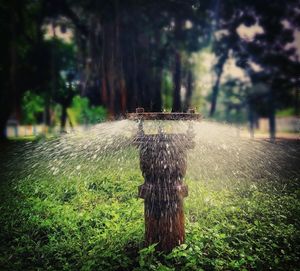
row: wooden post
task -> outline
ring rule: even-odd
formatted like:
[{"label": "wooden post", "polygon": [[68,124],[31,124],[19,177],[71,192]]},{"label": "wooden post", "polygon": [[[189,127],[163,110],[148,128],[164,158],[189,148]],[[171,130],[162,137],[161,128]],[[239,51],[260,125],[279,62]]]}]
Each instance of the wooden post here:
[{"label": "wooden post", "polygon": [[144,112],[144,108],[137,108],[135,113],[128,113],[126,118],[138,121],[138,131],[133,141],[140,151],[140,167],[144,177],[144,184],[139,187],[139,197],[144,199],[145,233],[145,243],[147,246],[158,242],[156,249],[160,251],[169,252],[175,247],[183,243],[185,238],[183,200],[188,194],[188,187],[183,182],[187,166],[187,150],[194,147],[193,139],[195,135],[193,131],[191,123],[189,123],[187,132],[183,134],[165,134],[161,128],[157,134],[145,134],[143,127],[143,120],[201,120],[201,114],[196,114],[194,109],[189,109],[187,113]]},{"label": "wooden post", "polygon": [[156,134],[154,135],[144,135],[143,139],[138,143],[140,148],[140,166],[145,180],[144,184],[139,187],[139,197],[143,198],[145,207],[144,211],[145,219],[145,240],[146,246],[158,242],[157,249],[160,251],[170,252],[175,247],[183,243],[185,239],[183,200],[188,194],[188,190],[187,186],[183,184],[183,179],[186,172],[187,164],[187,149],[193,147],[188,136],[183,134]]}]

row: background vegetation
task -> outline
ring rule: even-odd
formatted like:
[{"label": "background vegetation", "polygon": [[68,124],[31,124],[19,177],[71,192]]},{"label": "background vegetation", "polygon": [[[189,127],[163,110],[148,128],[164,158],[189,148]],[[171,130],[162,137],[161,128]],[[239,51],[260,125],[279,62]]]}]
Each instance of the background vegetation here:
[{"label": "background vegetation", "polygon": [[[62,0],[12,1],[2,0],[0,4],[2,41],[0,49],[0,98],[1,104],[0,123],[1,139],[5,138],[5,128],[8,119],[24,123],[42,122],[51,128],[59,122],[63,133],[67,122],[72,126],[81,122],[67,110],[75,102],[78,110],[79,102],[72,99],[78,95],[88,99],[88,105],[84,102],[79,104],[86,107],[94,107],[86,114],[84,122],[93,122],[102,120],[104,115],[111,119],[117,118],[140,107],[144,107],[146,111],[160,111],[164,110],[185,111],[191,106],[195,107],[205,115],[223,121],[249,123],[252,130],[259,117],[268,117],[271,138],[275,137],[275,119],[277,111],[283,110],[290,115],[299,115],[299,47],[296,42],[299,32],[299,0],[284,1],[280,0],[263,2],[246,0],[214,1],[198,0],[176,1],[171,0],[161,1],[127,0],[95,1],[91,0],[77,1]],[[41,113],[41,104],[44,109]],[[101,110],[95,108],[101,106]]]}]

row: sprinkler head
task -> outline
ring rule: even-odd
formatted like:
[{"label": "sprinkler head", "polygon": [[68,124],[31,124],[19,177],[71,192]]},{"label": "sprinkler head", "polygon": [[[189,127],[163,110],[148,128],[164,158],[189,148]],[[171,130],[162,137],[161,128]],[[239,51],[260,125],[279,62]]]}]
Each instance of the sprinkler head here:
[{"label": "sprinkler head", "polygon": [[180,120],[184,121],[185,120],[189,120],[200,121],[202,118],[201,114],[197,113],[195,113],[195,109],[189,109],[187,113],[181,112],[172,113],[168,112],[144,112],[144,108],[141,108],[141,107],[136,109],[136,113],[128,113],[127,115],[127,119],[132,120]]},{"label": "sprinkler head", "polygon": [[[145,209],[144,213],[145,217],[145,241],[146,245],[158,243],[156,248],[161,251],[169,252],[175,247],[183,243],[185,238],[184,223],[183,198],[188,196],[188,188],[183,182],[187,167],[187,150],[193,148],[195,144],[193,140],[195,135],[192,125],[192,120],[200,120],[202,115],[195,113],[195,109],[189,109],[187,113],[144,112],[144,108],[137,108],[135,113],[127,114],[127,119],[138,121],[138,131],[133,140],[134,145],[138,147],[140,154],[140,167],[145,181],[143,185],[139,186],[139,197],[144,199],[144,203]],[[164,121],[175,121],[173,120],[189,121],[186,133],[169,133],[164,130]],[[145,133],[143,125],[145,120],[159,121],[157,133]]]}]

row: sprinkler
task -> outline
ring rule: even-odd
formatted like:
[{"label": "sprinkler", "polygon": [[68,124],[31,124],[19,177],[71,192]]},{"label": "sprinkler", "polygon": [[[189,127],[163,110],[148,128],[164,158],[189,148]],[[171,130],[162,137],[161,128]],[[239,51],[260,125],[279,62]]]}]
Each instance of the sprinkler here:
[{"label": "sprinkler", "polygon": [[[183,198],[188,196],[188,187],[183,182],[187,167],[187,150],[194,148],[195,144],[193,140],[195,135],[193,131],[191,120],[200,120],[201,116],[191,109],[186,113],[176,113],[144,112],[144,108],[137,108],[135,113],[128,114],[128,119],[138,121],[138,131],[133,140],[134,144],[139,149],[140,161],[140,166],[144,179],[144,184],[138,187],[138,196],[144,200],[145,232],[145,242],[146,246],[157,243],[157,250],[166,252],[170,252],[173,248],[183,243],[185,239]],[[190,121],[186,133],[168,133],[163,130],[163,121],[171,121],[174,120],[181,120]],[[159,126],[156,133],[148,134],[144,131],[144,120],[159,120]]]}]

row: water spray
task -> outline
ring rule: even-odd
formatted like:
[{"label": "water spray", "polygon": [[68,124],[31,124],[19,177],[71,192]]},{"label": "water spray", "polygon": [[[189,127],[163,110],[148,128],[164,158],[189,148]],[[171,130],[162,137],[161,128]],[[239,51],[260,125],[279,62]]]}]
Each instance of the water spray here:
[{"label": "water spray", "polygon": [[[195,144],[193,140],[195,135],[193,131],[192,120],[200,120],[201,116],[191,109],[186,113],[176,113],[144,112],[144,108],[137,108],[135,113],[128,114],[128,119],[138,121],[138,130],[133,140],[134,145],[138,147],[140,156],[140,167],[144,177],[144,184],[138,187],[138,196],[144,200],[145,232],[145,244],[150,245],[156,243],[159,251],[169,252],[175,247],[183,243],[185,239],[183,199],[188,196],[188,187],[183,182],[187,167],[187,150],[194,148]],[[169,133],[164,130],[164,121],[171,121],[174,120],[180,120],[189,121],[188,130],[184,133]],[[151,120],[160,121],[157,133],[146,133],[144,130],[144,121]]]}]

